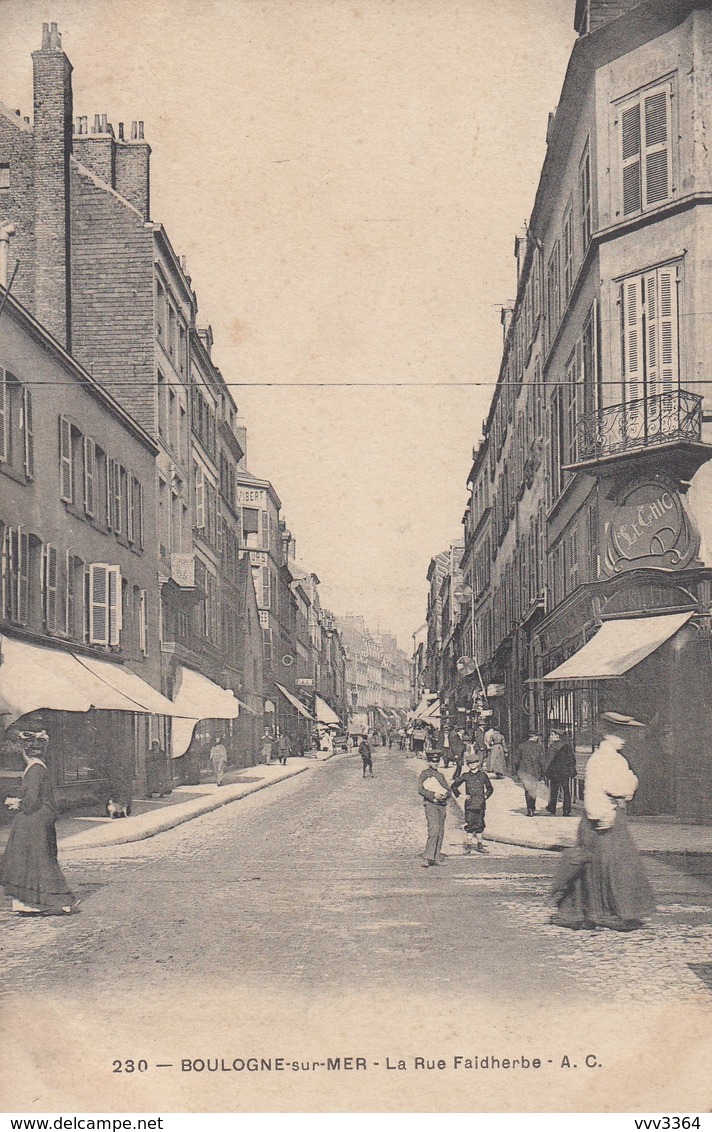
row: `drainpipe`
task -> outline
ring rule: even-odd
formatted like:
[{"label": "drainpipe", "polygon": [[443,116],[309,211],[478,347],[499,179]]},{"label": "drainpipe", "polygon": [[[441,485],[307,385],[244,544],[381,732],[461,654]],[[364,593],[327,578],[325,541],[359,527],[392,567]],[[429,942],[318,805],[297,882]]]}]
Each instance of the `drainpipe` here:
[{"label": "drainpipe", "polygon": [[3,288],[7,288],[8,284],[8,272],[9,250],[10,238],[15,235],[16,230],[14,224],[8,222],[0,223],[0,284]]}]

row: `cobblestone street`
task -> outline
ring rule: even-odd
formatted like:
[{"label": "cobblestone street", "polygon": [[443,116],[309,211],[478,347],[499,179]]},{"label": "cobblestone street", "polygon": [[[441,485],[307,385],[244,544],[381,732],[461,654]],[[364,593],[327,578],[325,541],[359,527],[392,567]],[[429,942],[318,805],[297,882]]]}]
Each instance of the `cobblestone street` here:
[{"label": "cobblestone street", "polygon": [[[374,759],[376,778],[363,780],[358,757],[343,756],[147,841],[63,857],[63,868],[82,900],[81,914],[69,919],[22,919],[2,911],[8,1018],[30,1001],[39,1016],[53,1003],[51,1026],[71,1002],[71,1016],[87,1023],[87,1039],[98,1021],[107,1060],[141,1053],[127,1039],[132,1028],[141,1027],[143,1050],[150,1030],[158,1060],[172,1061],[181,1051],[165,1048],[169,1038],[197,1034],[230,1003],[252,1001],[256,1027],[269,1035],[271,1010],[311,1014],[341,1003],[346,1034],[370,1021],[374,1034],[408,1016],[431,1040],[469,1035],[507,1034],[507,1026],[526,1024],[533,1007],[561,1015],[615,1001],[616,1010],[678,1011],[712,1020],[712,979],[709,881],[659,857],[647,859],[659,904],[652,924],[637,934],[573,933],[548,926],[547,892],[555,859],[552,854],[489,842],[489,856],[462,857],[460,815],[453,805],[448,812],[444,864],[436,870],[420,868],[425,825],[416,787],[416,768],[403,753],[378,750]],[[439,1021],[436,1034],[424,1025],[429,1013]],[[211,1032],[215,1051],[224,1023]],[[521,1028],[508,1031],[519,1042]]]}]

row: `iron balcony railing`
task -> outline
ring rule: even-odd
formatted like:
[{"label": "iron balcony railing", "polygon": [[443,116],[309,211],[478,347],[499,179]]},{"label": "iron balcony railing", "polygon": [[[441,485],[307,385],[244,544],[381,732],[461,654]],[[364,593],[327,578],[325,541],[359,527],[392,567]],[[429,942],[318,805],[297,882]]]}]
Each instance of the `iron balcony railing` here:
[{"label": "iron balcony railing", "polygon": [[600,409],[585,415],[577,424],[575,463],[580,464],[604,459],[626,453],[679,441],[700,443],[702,433],[702,397],[683,390],[675,390]]}]

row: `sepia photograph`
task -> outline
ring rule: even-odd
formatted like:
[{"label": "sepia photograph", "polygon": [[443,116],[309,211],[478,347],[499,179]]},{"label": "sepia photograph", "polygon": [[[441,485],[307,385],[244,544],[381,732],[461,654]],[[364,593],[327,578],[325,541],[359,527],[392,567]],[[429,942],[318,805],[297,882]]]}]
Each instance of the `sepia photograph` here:
[{"label": "sepia photograph", "polygon": [[134,1113],[155,1114],[681,1114],[696,1129],[712,1102],[712,0],[5,0],[0,0],[0,1061],[5,1115]]}]

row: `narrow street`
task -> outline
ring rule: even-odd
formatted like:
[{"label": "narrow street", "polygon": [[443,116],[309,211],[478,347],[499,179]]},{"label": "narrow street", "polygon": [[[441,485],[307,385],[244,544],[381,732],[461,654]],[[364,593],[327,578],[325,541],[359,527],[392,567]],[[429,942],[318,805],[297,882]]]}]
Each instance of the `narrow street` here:
[{"label": "narrow street", "polygon": [[[174,1065],[179,1058],[290,1054],[274,1046],[287,1014],[292,1054],[307,1057],[335,1049],[377,1058],[388,1036],[394,1057],[412,1046],[422,1025],[432,1057],[447,1056],[448,1051],[530,1054],[558,1058],[567,1018],[612,1002],[642,1025],[644,1016],[702,1018],[708,1029],[712,994],[710,887],[706,880],[660,859],[648,859],[660,907],[652,926],[629,937],[606,932],[572,933],[548,926],[547,890],[554,862],[553,854],[489,843],[490,856],[462,857],[459,813],[449,809],[445,848],[448,858],[438,870],[420,868],[425,825],[416,787],[418,765],[402,752],[376,750],[374,779],[363,780],[358,756],[342,755],[299,776],[146,841],[61,858],[66,874],[82,899],[81,914],[69,919],[20,919],[2,910],[7,1022],[31,1012],[47,1028],[27,1035],[31,1044],[78,1025],[90,1072],[94,1058],[106,1073],[115,1059],[138,1058]],[[202,1100],[191,1095],[191,1104],[209,1109],[230,1078],[150,1069],[146,1076],[164,1073],[169,1109],[172,1087],[212,1089]],[[140,1090],[139,1078],[116,1074],[109,1084]],[[542,1013],[558,1019],[555,1031],[541,1029]],[[239,1043],[230,1029],[241,1020]],[[241,1082],[265,1089],[264,1079]],[[282,1091],[284,1108],[295,1102]]]}]

